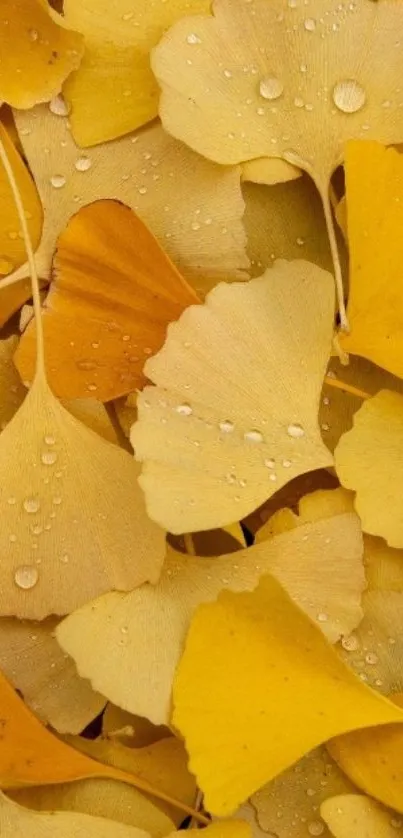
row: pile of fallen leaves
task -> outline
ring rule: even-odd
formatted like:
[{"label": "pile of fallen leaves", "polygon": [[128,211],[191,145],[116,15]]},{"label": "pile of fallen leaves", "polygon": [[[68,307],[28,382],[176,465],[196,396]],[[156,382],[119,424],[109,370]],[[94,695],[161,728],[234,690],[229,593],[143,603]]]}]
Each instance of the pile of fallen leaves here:
[{"label": "pile of fallen leaves", "polygon": [[0,508],[0,834],[6,838],[173,838],[179,829],[206,829],[211,838],[390,838],[403,833],[403,148],[403,4],[400,0],[214,0],[136,0],[0,0]]}]

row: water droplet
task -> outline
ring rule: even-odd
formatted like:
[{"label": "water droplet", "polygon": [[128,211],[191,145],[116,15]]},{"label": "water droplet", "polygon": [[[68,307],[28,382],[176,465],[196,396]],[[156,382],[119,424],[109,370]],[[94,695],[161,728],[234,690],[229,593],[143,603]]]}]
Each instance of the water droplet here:
[{"label": "water droplet", "polygon": [[195,33],[191,33],[187,36],[186,40],[188,44],[193,45],[201,43],[201,40],[199,36]]},{"label": "water droplet", "polygon": [[226,69],[223,72],[224,76],[227,78],[231,78],[232,76],[232,72],[230,70]]},{"label": "water droplet", "polygon": [[233,432],[234,428],[234,424],[229,420],[225,420],[219,423],[219,430],[225,433],[229,433]]},{"label": "water droplet", "polygon": [[12,496],[7,499],[7,503],[10,505],[15,505],[16,503],[16,498]]},{"label": "water droplet", "polygon": [[299,108],[303,108],[304,106],[304,100],[300,97],[295,97],[294,101],[294,105]]},{"label": "water droplet", "polygon": [[20,588],[26,590],[32,589],[37,583],[39,578],[39,573],[36,567],[27,565],[24,565],[17,568],[14,575],[14,580],[16,585]]},{"label": "water droplet", "polygon": [[122,626],[120,630],[122,634],[128,634],[128,627],[126,626]]},{"label": "water droplet", "polygon": [[26,498],[23,502],[23,507],[25,511],[31,514],[33,514],[39,511],[40,507],[40,502],[38,498],[37,498],[31,497],[33,498]]},{"label": "water droplet", "polygon": [[330,425],[327,423],[322,423],[321,425],[321,429],[326,432],[330,430]]},{"label": "water droplet", "polygon": [[328,615],[325,613],[321,612],[317,614],[317,618],[318,622],[327,622],[328,618]]},{"label": "water droplet", "polygon": [[244,439],[247,441],[255,443],[259,443],[263,442],[263,437],[262,433],[258,430],[253,429],[244,433]]},{"label": "water droplet", "polygon": [[375,665],[378,661],[378,657],[375,653],[369,652],[365,657],[365,661],[370,665]]},{"label": "water droplet", "polygon": [[357,651],[360,645],[358,639],[355,635],[352,634],[342,638],[341,643],[343,648],[347,651]]},{"label": "water droplet", "polygon": [[291,423],[287,428],[287,432],[290,437],[295,438],[300,438],[304,436],[305,434],[304,428],[298,423]]},{"label": "water droplet", "polygon": [[77,159],[75,163],[75,167],[77,171],[84,172],[88,171],[91,167],[92,166],[92,162],[91,158],[86,155],[83,155]]},{"label": "water droplet", "polygon": [[287,459],[286,459],[282,461],[282,466],[285,468],[287,468],[291,467],[291,461]]},{"label": "water droplet", "polygon": [[316,790],[312,788],[308,788],[306,791],[307,796],[310,797],[314,796],[316,794]]},{"label": "water droplet", "polygon": [[41,534],[43,530],[42,525],[38,524],[34,525],[32,525],[30,529],[31,533],[36,536]]},{"label": "water droplet", "polygon": [[60,505],[62,502],[62,497],[60,496],[54,496],[52,501],[54,505]]},{"label": "water droplet", "polygon": [[64,100],[62,96],[58,95],[52,99],[49,103],[49,108],[51,112],[55,115],[64,117],[68,115],[70,111],[70,107],[66,101]]},{"label": "water droplet", "polygon": [[275,460],[270,458],[264,460],[264,464],[266,467],[271,469],[275,467]]},{"label": "water droplet", "polygon": [[92,392],[93,392],[97,390],[97,385],[95,383],[91,383],[87,385],[87,389]]},{"label": "water droplet", "polygon": [[68,554],[64,554],[60,557],[60,561],[65,564],[67,564],[69,561],[69,556]]},{"label": "water droplet", "polygon": [[57,460],[57,453],[54,451],[44,451],[41,455],[41,460],[44,465],[53,465]]},{"label": "water droplet", "polygon": [[308,831],[311,836],[319,836],[323,834],[325,827],[323,823],[324,822],[317,821],[313,821],[308,824]]},{"label": "water droplet", "polygon": [[17,540],[17,535],[12,533],[9,537],[9,541],[12,543],[15,543]]},{"label": "water droplet", "polygon": [[277,481],[277,475],[275,473],[271,473],[269,476],[270,481],[275,482]]},{"label": "water droplet", "polygon": [[311,32],[315,31],[316,27],[316,21],[312,18],[306,18],[304,22],[304,26],[305,30]]},{"label": "water droplet", "polygon": [[28,31],[29,36],[30,40],[34,42],[38,40],[39,36],[39,34],[37,30],[33,28],[30,28]]},{"label": "water droplet", "polygon": [[181,404],[176,407],[176,412],[182,415],[186,415],[187,416],[191,415],[193,411],[190,405],[186,403]]},{"label": "water droplet", "polygon": [[274,100],[280,97],[284,90],[284,86],[281,80],[275,77],[268,76],[262,79],[259,84],[259,91],[261,96],[266,99],[270,100]]},{"label": "water droplet", "polygon": [[403,823],[402,819],[398,818],[391,818],[390,822],[391,826],[398,829],[399,827],[400,829]]},{"label": "water droplet", "polygon": [[45,444],[50,445],[54,445],[56,441],[56,439],[53,435],[49,434],[50,435],[45,435],[44,440]]},{"label": "water droplet", "polygon": [[349,79],[338,82],[333,89],[333,100],[337,108],[344,113],[355,113],[362,109],[366,101],[366,94],[364,89],[353,79]]},{"label": "water droplet", "polygon": [[66,178],[62,175],[56,174],[51,177],[50,180],[51,185],[55,188],[62,188],[66,183]]}]

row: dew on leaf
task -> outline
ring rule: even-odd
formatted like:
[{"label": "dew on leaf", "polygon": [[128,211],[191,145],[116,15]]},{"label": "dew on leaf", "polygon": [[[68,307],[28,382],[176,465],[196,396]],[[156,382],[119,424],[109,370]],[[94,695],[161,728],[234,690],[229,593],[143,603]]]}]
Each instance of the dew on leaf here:
[{"label": "dew on leaf", "polygon": [[261,96],[266,99],[270,100],[274,100],[280,97],[284,90],[284,86],[281,80],[273,76],[268,76],[260,80],[259,87],[259,91]]},{"label": "dew on leaf", "polygon": [[36,567],[29,565],[22,565],[15,570],[14,577],[15,584],[20,588],[26,590],[32,589],[37,583],[39,578],[39,573]]},{"label": "dew on leaf", "polygon": [[40,507],[40,502],[38,498],[32,497],[28,497],[23,502],[23,506],[24,510],[28,513],[33,514],[39,511]]},{"label": "dew on leaf", "polygon": [[333,90],[333,101],[337,108],[344,113],[355,113],[362,109],[366,101],[366,93],[362,86],[356,81],[351,79],[341,81],[336,84]]}]

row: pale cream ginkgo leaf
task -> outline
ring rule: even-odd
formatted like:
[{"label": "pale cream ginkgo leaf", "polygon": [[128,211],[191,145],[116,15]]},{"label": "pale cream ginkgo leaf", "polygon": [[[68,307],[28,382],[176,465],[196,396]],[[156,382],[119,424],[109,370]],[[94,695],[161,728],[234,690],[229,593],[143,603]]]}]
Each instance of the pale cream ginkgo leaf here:
[{"label": "pale cream ginkgo leaf", "polygon": [[64,614],[108,590],[129,590],[147,580],[155,582],[158,578],[164,554],[164,533],[147,518],[141,493],[137,483],[138,468],[130,454],[103,440],[75,419],[59,404],[43,381],[37,378],[20,409],[2,433],[0,439],[0,472],[2,476],[0,499],[4,511],[0,539],[0,548],[4,559],[1,572],[0,615],[42,619],[50,614]]},{"label": "pale cream ginkgo leaf", "polygon": [[[72,139],[64,103],[60,100],[49,107],[45,105],[26,112],[15,112],[15,120],[26,158],[33,175],[44,210],[44,226],[36,257],[39,277],[48,279],[58,236],[81,207],[101,199],[116,199],[133,209],[149,227],[185,277],[204,293],[219,279],[241,279],[246,276],[249,263],[245,250],[246,239],[242,221],[244,206],[241,192],[239,167],[223,168],[203,159],[167,135],[158,122],[139,133],[129,135],[83,152]],[[16,279],[26,277],[29,272],[27,263],[10,275]]]},{"label": "pale cream ginkgo leaf", "polygon": [[145,492],[149,515],[173,533],[188,532],[222,526],[246,516],[297,475],[332,464],[332,457],[321,440],[317,418],[321,388],[331,346],[334,310],[333,280],[330,274],[309,263],[279,261],[260,278],[245,283],[219,284],[208,296],[204,305],[190,307],[169,327],[164,347],[145,364],[145,373],[157,387],[146,387],[138,397],[139,420],[132,427],[131,439],[137,459],[144,464],[140,482]]},{"label": "pale cream ginkgo leaf", "polygon": [[342,794],[326,800],[321,807],[321,815],[331,831],[331,835],[335,838],[383,838],[395,838],[401,826],[401,816],[386,808],[368,796],[357,794]]},{"label": "pale cream ginkgo leaf", "polygon": [[399,143],[403,137],[400,80],[403,69],[403,59],[399,40],[403,35],[403,11],[398,3],[388,0],[377,3],[367,1],[336,5],[332,0],[316,0],[309,5],[281,0],[215,0],[212,17],[187,17],[172,26],[153,51],[152,66],[162,88],[160,114],[167,130],[205,156],[222,164],[233,164],[263,156],[283,158],[309,171],[322,189],[326,190],[331,173],[342,160],[344,143],[350,138],[374,138],[386,144]]},{"label": "pale cream ginkgo leaf", "polygon": [[175,670],[183,650],[187,631],[195,610],[200,603],[212,601],[223,588],[236,591],[253,590],[262,575],[269,572],[276,576],[299,605],[315,620],[332,643],[360,622],[362,615],[360,600],[365,581],[362,563],[362,544],[358,517],[353,512],[314,523],[309,523],[259,544],[231,554],[210,559],[184,555],[169,549],[159,582],[155,585],[144,585],[128,594],[110,593],[71,614],[58,625],[57,638],[63,649],[72,656],[81,675],[90,679],[93,686],[117,704],[133,713],[149,718],[155,724],[167,724],[170,719],[172,686]]},{"label": "pale cream ginkgo leaf", "polygon": [[120,824],[114,821],[75,812],[62,812],[58,811],[38,812],[31,810],[19,805],[4,795],[0,793],[0,828],[3,838],[15,838],[25,836],[32,838],[52,838],[56,835],[60,838],[110,838],[150,838],[149,833],[137,828]]},{"label": "pale cream ginkgo leaf", "polygon": [[20,621],[14,618],[1,618],[0,623],[0,668],[13,686],[20,690],[26,703],[41,720],[49,724],[60,733],[79,733],[101,712],[105,705],[105,699],[93,691],[89,682],[79,677],[73,660],[62,651],[55,637],[57,619],[50,618],[41,622]]}]

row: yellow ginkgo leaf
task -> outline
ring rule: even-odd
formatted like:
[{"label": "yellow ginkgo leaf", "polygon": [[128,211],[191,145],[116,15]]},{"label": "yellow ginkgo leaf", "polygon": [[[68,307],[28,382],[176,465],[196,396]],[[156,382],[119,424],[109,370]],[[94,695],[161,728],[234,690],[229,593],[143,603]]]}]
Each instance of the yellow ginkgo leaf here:
[{"label": "yellow ginkgo leaf", "polygon": [[321,807],[321,815],[329,827],[334,838],[394,838],[398,835],[401,824],[401,819],[385,809],[369,797],[355,794],[343,794],[326,800]]},{"label": "yellow ginkgo leaf", "polygon": [[260,184],[272,185],[286,182],[299,178],[302,174],[301,170],[289,163],[279,158],[274,158],[264,157],[246,161],[242,165],[242,181]]},{"label": "yellow ginkgo leaf", "polygon": [[38,377],[19,410],[0,436],[0,472],[2,476],[0,496],[4,511],[0,536],[0,551],[3,556],[1,575],[0,613],[39,620],[50,614],[64,614],[108,590],[129,590],[147,580],[157,582],[164,553],[164,533],[146,518],[141,492],[137,484],[137,467],[130,454],[103,440],[75,419],[57,401]]},{"label": "yellow ginkgo leaf", "polygon": [[305,524],[340,515],[354,511],[352,494],[341,488],[330,490],[318,490],[301,497],[297,504],[297,513],[289,507],[283,508],[274,513],[263,526],[256,532],[255,543],[259,543],[271,537]]},{"label": "yellow ginkgo leaf", "polygon": [[365,547],[364,556],[365,572],[368,583],[368,590],[383,591],[394,591],[399,593],[403,593],[403,550],[399,550],[389,547],[383,539],[370,536],[364,534],[364,543]]},{"label": "yellow ginkgo leaf", "polygon": [[403,720],[403,711],[366,687],[343,663],[318,629],[291,600],[274,577],[265,576],[253,593],[222,592],[216,602],[199,606],[188,633],[185,650],[175,678],[173,724],[184,737],[190,757],[190,768],[195,774],[204,793],[208,810],[222,816],[228,814],[266,782],[270,781],[313,748],[344,731]]},{"label": "yellow ginkgo leaf", "polygon": [[[403,381],[390,373],[367,360],[358,356],[350,355],[348,365],[343,365],[337,356],[331,358],[323,388],[319,414],[319,419],[323,438],[328,448],[333,451],[342,435],[352,427],[354,415],[363,403],[363,394],[375,395],[382,389],[388,389],[403,393]],[[342,384],[349,385],[346,390],[340,389]]]},{"label": "yellow ginkgo leaf", "polygon": [[401,274],[403,251],[401,232],[403,221],[403,156],[395,149],[388,149],[377,143],[352,142],[347,144],[346,157],[346,187],[348,230],[350,253],[350,290],[348,302],[350,333],[340,335],[341,348],[372,361],[403,379],[403,335],[401,323],[403,316],[403,290]]},{"label": "yellow ginkgo leaf", "polygon": [[[295,259],[305,259],[314,263],[327,270],[332,270],[332,260],[323,209],[318,191],[310,178],[305,175],[300,179],[285,183],[280,183],[270,187],[244,182],[242,189],[245,201],[245,210],[244,221],[248,242],[247,250],[251,261],[251,270],[256,277],[278,258]],[[345,249],[339,238],[339,249],[344,269],[346,264]]]},{"label": "yellow ginkgo leaf", "polygon": [[4,101],[16,108],[30,108],[38,103],[47,101],[58,94],[66,77],[79,66],[84,49],[82,36],[68,28],[63,18],[48,5],[47,0],[2,0],[0,12],[0,49],[1,57],[0,80],[0,101]]},{"label": "yellow ginkgo leaf", "polygon": [[383,390],[365,402],[355,415],[353,428],[342,436],[335,451],[335,460],[337,473],[343,486],[356,492],[355,507],[361,519],[363,530],[369,534],[382,536],[391,547],[403,548],[403,515],[400,502],[403,485],[403,395],[387,390]]},{"label": "yellow ginkgo leaf", "polygon": [[260,827],[270,836],[274,834],[278,838],[302,838],[319,835],[323,838],[329,838],[329,833],[319,815],[319,807],[322,802],[335,795],[354,792],[355,788],[343,774],[322,745],[305,756],[295,765],[285,771],[272,781],[264,786],[252,796],[251,802],[256,811]]},{"label": "yellow ginkgo leaf", "polygon": [[[403,814],[403,801],[401,792],[403,765],[403,724],[389,724],[381,727],[370,727],[341,735],[328,742],[327,746],[331,755],[346,774],[358,787],[379,801]],[[396,705],[403,708],[403,694],[395,694],[391,696]]]},{"label": "yellow ginkgo leaf", "polygon": [[[0,166],[0,274],[7,274],[25,261],[26,255],[17,213],[15,209],[9,184],[4,168]],[[0,123],[0,137],[6,149],[24,204],[29,230],[35,249],[39,243],[42,225],[42,208],[35,185],[29,172],[1,121]],[[2,325],[17,308],[12,299],[17,295],[17,289],[9,289],[2,292],[0,299],[0,325]],[[30,286],[25,283],[26,296],[21,295],[18,301],[19,305],[31,296]],[[18,288],[21,292],[21,284]]]},{"label": "yellow ginkgo leaf", "polygon": [[145,492],[150,515],[173,533],[215,528],[244,517],[297,475],[331,464],[332,458],[321,439],[317,420],[320,392],[330,349],[334,309],[332,275],[309,263],[279,261],[260,278],[244,283],[220,284],[209,294],[204,306],[190,306],[176,323],[170,324],[163,349],[145,364],[145,374],[158,386],[145,388],[138,398],[139,421],[133,425],[131,440],[138,459],[144,463],[141,484]]},{"label": "yellow ginkgo leaf", "polygon": [[[206,161],[167,135],[158,123],[135,135],[130,135],[93,149],[86,155],[73,141],[67,117],[42,106],[28,112],[16,112],[15,117],[22,144],[44,208],[44,226],[36,258],[39,276],[48,279],[58,236],[79,208],[100,199],[116,199],[133,209],[151,230],[183,275],[205,294],[219,279],[242,279],[249,264],[245,249],[246,239],[242,221],[244,206],[240,185],[240,171],[238,167],[224,168]],[[12,278],[25,278],[30,272],[26,264],[12,274]],[[58,105],[58,112],[64,113],[61,99]]]},{"label": "yellow ginkgo leaf", "polygon": [[386,695],[403,692],[403,638],[401,629],[403,622],[403,592],[385,591],[371,591],[364,594],[362,602],[364,618],[351,635],[343,638],[340,645],[340,652],[346,664],[351,666],[368,685]]},{"label": "yellow ginkgo leaf", "polygon": [[367,1],[338,7],[330,0],[318,0],[308,8],[303,4],[266,0],[251,4],[236,0],[218,0],[214,5],[214,17],[200,16],[181,20],[169,30],[153,53],[152,66],[162,87],[160,113],[167,130],[202,154],[224,164],[241,162],[263,156],[283,158],[310,171],[321,188],[326,188],[331,173],[342,160],[344,142],[351,137],[374,138],[389,144],[403,140],[403,117],[401,113],[399,79],[403,69],[403,58],[398,47],[399,37],[403,35],[403,12],[399,3],[388,0],[379,4]]},{"label": "yellow ginkgo leaf", "polygon": [[103,819],[108,818],[119,824],[124,824],[144,830],[154,838],[163,838],[174,829],[176,824],[146,796],[123,782],[103,778],[82,780],[75,782],[31,787],[7,791],[8,796],[20,804],[39,811],[60,810],[68,813],[72,812]]},{"label": "yellow ginkgo leaf", "polygon": [[135,827],[127,826],[102,818],[70,812],[51,811],[41,813],[30,810],[17,804],[4,795],[0,793],[0,827],[2,838],[17,838],[17,836],[29,836],[29,838],[49,838],[56,835],[60,838],[72,838],[72,836],[85,836],[85,838],[149,838],[148,833]]},{"label": "yellow ginkgo leaf", "polygon": [[[194,777],[188,769],[188,757],[183,742],[173,736],[159,740],[147,746],[139,748],[128,748],[120,743],[106,740],[92,740],[81,737],[66,737],[67,743],[92,759],[104,764],[142,778],[164,795],[181,801],[185,806],[192,807],[196,794],[196,782]],[[156,801],[154,797],[148,796],[149,800],[157,804],[160,810],[178,826],[183,821],[183,813],[177,807],[162,800]]]},{"label": "yellow ginkgo leaf", "polygon": [[100,713],[105,705],[105,699],[91,689],[90,683],[78,676],[73,660],[64,654],[55,638],[55,630],[58,622],[53,618],[37,623],[22,621],[12,618],[2,618],[0,622],[0,669],[15,687],[22,693],[25,701],[35,714],[43,721],[49,724],[60,733],[79,733]]},{"label": "yellow ginkgo leaf", "polygon": [[147,0],[137,0],[135,10],[132,0],[118,0],[112,4],[106,0],[64,0],[64,18],[67,25],[85,36],[85,52],[78,71],[68,79],[64,87],[64,94],[72,106],[71,120],[73,135],[80,146],[89,146],[118,137],[140,127],[158,115],[159,88],[150,67],[149,52],[158,42],[165,30],[186,14],[209,13],[210,0],[183,0],[159,0],[151,3]]}]

